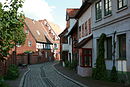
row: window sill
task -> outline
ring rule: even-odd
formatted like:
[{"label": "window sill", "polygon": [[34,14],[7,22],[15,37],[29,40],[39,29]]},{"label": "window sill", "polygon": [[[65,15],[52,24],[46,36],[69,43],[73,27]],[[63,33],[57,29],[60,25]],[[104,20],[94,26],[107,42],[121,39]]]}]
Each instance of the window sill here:
[{"label": "window sill", "polygon": [[128,9],[128,7],[126,6],[124,7],[123,7],[119,9],[118,9],[117,13],[118,13],[124,10]]},{"label": "window sill", "polygon": [[104,20],[105,19],[109,17],[113,15],[111,14],[107,14],[109,15],[104,16]]},{"label": "window sill", "polygon": [[106,59],[104,60],[111,61],[112,61],[112,59]]},{"label": "window sill", "polygon": [[101,18],[97,20],[94,22],[96,23],[102,20],[102,18]]},{"label": "window sill", "polygon": [[122,59],[119,58],[115,60],[119,61],[127,61],[127,59],[123,59]]}]

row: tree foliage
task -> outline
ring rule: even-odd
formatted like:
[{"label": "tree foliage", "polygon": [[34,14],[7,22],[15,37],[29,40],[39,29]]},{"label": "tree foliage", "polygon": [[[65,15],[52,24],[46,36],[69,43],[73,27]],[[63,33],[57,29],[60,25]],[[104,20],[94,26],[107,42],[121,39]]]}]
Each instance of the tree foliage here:
[{"label": "tree foliage", "polygon": [[117,67],[113,66],[111,71],[110,78],[111,81],[114,82],[118,81],[118,75],[116,69],[116,68]]},{"label": "tree foliage", "polygon": [[24,17],[23,13],[18,11],[20,7],[21,8],[22,8],[23,0],[5,0],[7,1],[3,4],[4,5],[0,4],[0,60],[2,60],[9,55],[9,52],[11,49],[12,48],[17,44],[15,43],[23,44],[25,40],[26,35],[25,34],[23,29],[24,27]]},{"label": "tree foliage", "polygon": [[98,80],[102,80],[106,79],[107,73],[106,75],[106,71],[105,58],[104,60],[105,54],[104,56],[105,52],[104,54],[105,51],[104,46],[104,42],[106,38],[106,35],[104,34],[102,34],[99,39],[98,48],[96,63],[96,67],[93,72],[93,78],[97,79]]}]

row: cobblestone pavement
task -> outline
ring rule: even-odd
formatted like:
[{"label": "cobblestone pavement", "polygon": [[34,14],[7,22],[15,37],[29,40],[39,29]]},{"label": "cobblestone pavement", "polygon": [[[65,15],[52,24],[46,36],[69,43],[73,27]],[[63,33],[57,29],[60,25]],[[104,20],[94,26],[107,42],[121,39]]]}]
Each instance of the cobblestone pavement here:
[{"label": "cobblestone pavement", "polygon": [[52,62],[48,62],[46,63],[34,65],[32,65],[28,68],[30,68],[30,71],[26,74],[24,82],[23,87],[82,87],[77,84],[65,78],[56,72],[52,66],[54,63]]}]

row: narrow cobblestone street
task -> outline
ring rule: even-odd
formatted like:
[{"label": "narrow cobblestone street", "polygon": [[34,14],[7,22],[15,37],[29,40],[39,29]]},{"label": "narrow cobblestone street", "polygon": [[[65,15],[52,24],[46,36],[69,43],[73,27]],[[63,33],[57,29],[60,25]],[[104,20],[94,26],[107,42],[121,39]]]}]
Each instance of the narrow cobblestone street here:
[{"label": "narrow cobblestone street", "polygon": [[26,74],[23,84],[23,87],[81,87],[81,86],[65,78],[56,72],[53,66],[51,65],[55,64],[53,62],[49,62],[47,63],[32,65],[29,66],[30,71]]}]

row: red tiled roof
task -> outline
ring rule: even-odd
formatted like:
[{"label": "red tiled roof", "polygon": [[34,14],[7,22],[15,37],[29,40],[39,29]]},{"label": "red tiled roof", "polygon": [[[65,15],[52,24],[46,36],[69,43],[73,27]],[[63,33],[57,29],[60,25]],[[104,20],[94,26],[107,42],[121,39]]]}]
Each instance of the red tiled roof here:
[{"label": "red tiled roof", "polygon": [[58,26],[60,25],[55,24],[52,22],[48,21],[49,24],[54,31],[57,35],[58,36],[62,31],[62,29]]},{"label": "red tiled roof", "polygon": [[37,42],[50,43],[52,42],[50,41],[49,37],[46,37],[45,32],[42,28],[42,26],[40,22],[38,21],[33,20],[29,18],[25,18],[25,23],[29,29],[33,36]]}]

